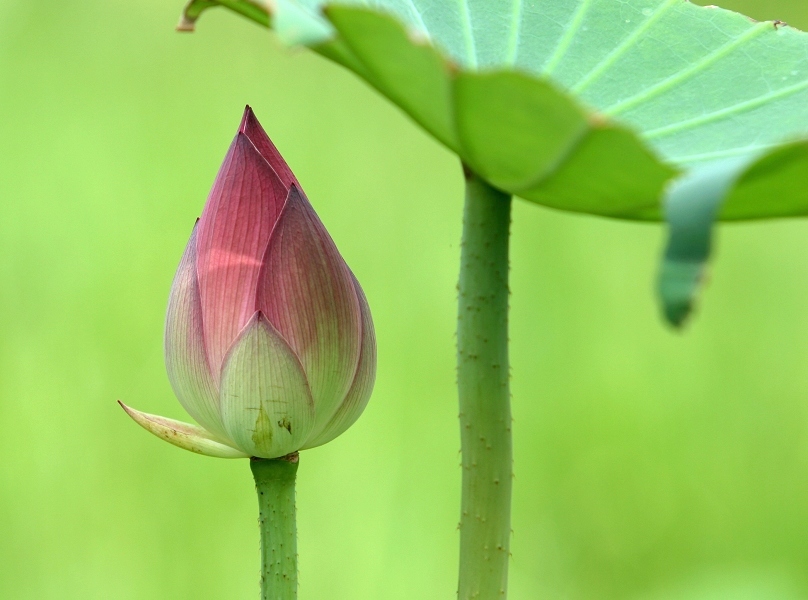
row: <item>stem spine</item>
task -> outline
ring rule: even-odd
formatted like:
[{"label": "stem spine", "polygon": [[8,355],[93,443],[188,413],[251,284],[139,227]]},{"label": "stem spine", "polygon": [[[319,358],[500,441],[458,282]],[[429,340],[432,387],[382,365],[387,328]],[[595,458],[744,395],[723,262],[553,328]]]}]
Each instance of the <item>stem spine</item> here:
[{"label": "stem spine", "polygon": [[512,197],[492,187],[464,166],[466,188],[459,286],[457,359],[462,457],[462,491],[460,533],[460,562],[458,600],[504,600],[507,595],[512,475],[512,455],[508,347],[508,249]]}]

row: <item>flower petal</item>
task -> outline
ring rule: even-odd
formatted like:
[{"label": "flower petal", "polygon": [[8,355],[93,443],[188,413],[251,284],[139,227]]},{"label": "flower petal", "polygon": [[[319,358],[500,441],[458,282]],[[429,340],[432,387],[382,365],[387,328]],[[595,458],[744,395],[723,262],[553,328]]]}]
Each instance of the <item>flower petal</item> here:
[{"label": "flower petal", "polygon": [[164,417],[141,412],[131,408],[119,401],[121,406],[134,421],[153,434],[178,447],[203,455],[222,458],[247,458],[250,456],[218,440],[203,428]]},{"label": "flower petal", "polygon": [[353,382],[345,398],[335,414],[319,431],[314,431],[302,449],[315,447],[326,443],[334,439],[343,433],[357,420],[364,410],[369,400],[375,379],[377,358],[375,333],[368,303],[359,283],[354,276],[353,281],[359,301],[362,322],[362,340],[359,360]]},{"label": "flower petal", "polygon": [[218,385],[222,362],[226,353],[238,334],[255,312],[255,290],[263,258],[272,229],[285,202],[287,191],[280,179],[244,133],[238,133],[222,165],[199,223],[197,271],[198,275],[206,346],[215,381]]},{"label": "flower petal", "polygon": [[166,367],[169,380],[178,399],[187,412],[206,429],[220,436],[226,437],[222,424],[218,404],[218,391],[212,377],[205,348],[201,306],[196,271],[196,242],[198,226],[195,226],[172,283],[166,318],[164,344]]},{"label": "flower petal", "polygon": [[360,310],[350,271],[307,199],[297,187],[292,187],[269,243],[257,292],[257,309],[262,311],[293,349],[303,365],[315,405],[318,427],[323,426],[334,414],[351,386],[358,362],[361,338]]},{"label": "flower petal", "polygon": [[261,155],[269,164],[275,172],[285,187],[288,189],[293,185],[301,187],[295,176],[258,121],[250,106],[246,106],[239,131],[246,135]]},{"label": "flower petal", "polygon": [[265,458],[276,458],[299,450],[314,425],[315,413],[311,395],[302,366],[292,350],[261,312],[256,312],[228,353],[222,372],[220,400],[225,430],[238,446],[254,456]]}]

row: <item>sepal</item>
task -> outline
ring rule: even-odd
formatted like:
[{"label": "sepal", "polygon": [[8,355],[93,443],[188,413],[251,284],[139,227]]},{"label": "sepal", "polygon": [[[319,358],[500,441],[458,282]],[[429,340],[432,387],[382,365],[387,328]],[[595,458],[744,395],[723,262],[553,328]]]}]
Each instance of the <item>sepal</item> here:
[{"label": "sepal", "polygon": [[229,351],[222,370],[220,402],[225,430],[233,442],[253,456],[263,458],[275,458],[287,455],[299,449],[308,437],[315,423],[315,408],[303,368],[298,358],[283,338],[260,311],[255,313]]},{"label": "sepal", "polygon": [[198,426],[156,415],[145,413],[132,408],[119,401],[120,405],[131,418],[145,429],[160,438],[176,446],[198,454],[221,458],[249,458],[248,454],[227,445],[218,440],[206,430]]}]

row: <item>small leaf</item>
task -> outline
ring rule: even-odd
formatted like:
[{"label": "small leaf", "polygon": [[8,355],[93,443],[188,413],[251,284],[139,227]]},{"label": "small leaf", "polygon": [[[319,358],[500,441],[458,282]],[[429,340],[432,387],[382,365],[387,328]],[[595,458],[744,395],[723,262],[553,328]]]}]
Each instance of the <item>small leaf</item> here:
[{"label": "small leaf", "polygon": [[151,414],[140,412],[119,401],[121,406],[131,418],[145,429],[160,438],[178,447],[203,455],[222,458],[249,458],[248,454],[227,445],[216,438],[206,430],[198,426]]},{"label": "small leaf", "polygon": [[712,227],[718,214],[729,220],[741,220],[757,210],[760,203],[766,203],[773,216],[787,216],[805,214],[808,210],[808,141],[789,145],[760,157],[753,155],[729,159],[697,168],[672,183],[666,195],[665,215],[670,227],[669,238],[659,277],[659,291],[666,319],[676,327],[681,326],[691,312],[711,250]]},{"label": "small leaf", "polygon": [[750,162],[749,157],[730,159],[693,170],[672,183],[666,195],[665,215],[670,227],[670,235],[659,277],[659,290],[666,318],[673,326],[680,327],[691,312],[699,285],[703,279],[704,267],[710,253],[712,228],[721,204]]}]

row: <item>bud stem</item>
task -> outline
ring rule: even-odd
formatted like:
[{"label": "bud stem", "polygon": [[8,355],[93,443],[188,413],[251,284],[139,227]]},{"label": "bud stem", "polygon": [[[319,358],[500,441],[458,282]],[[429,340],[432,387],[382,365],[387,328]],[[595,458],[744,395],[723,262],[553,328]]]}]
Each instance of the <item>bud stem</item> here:
[{"label": "bud stem", "polygon": [[297,596],[297,563],[295,497],[295,479],[298,466],[298,454],[294,453],[279,459],[269,459],[251,458],[250,465],[255,481],[259,504],[259,522],[261,534],[261,600],[295,600]]},{"label": "bud stem", "polygon": [[508,245],[511,204],[511,196],[493,188],[464,166],[466,189],[459,286],[458,327],[458,377],[462,456],[462,492],[460,534],[459,600],[502,600],[506,598],[509,552],[512,472],[512,451],[508,351]]}]

